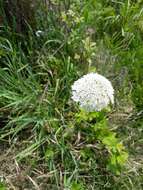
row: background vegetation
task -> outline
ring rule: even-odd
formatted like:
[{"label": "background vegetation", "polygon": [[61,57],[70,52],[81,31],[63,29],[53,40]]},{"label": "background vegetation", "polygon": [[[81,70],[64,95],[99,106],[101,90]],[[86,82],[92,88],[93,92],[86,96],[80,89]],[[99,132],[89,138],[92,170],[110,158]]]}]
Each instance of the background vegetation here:
[{"label": "background vegetation", "polygon": [[[19,4],[12,4],[10,9],[5,9],[5,1],[0,1],[0,10],[1,14],[0,25],[0,124],[0,150],[1,154],[0,159],[1,164],[0,173],[0,189],[19,189],[88,190],[109,189],[122,190],[143,190],[143,161],[142,156],[143,152],[142,148],[143,124],[143,61],[142,57],[143,51],[142,40],[143,30],[143,4],[141,0],[136,1],[124,0],[125,1],[91,0],[63,0],[39,1],[37,0],[35,4],[31,0],[28,4],[23,1]],[[79,110],[77,106],[71,101],[71,86],[76,79],[85,74],[92,71],[96,71],[105,76],[112,81],[116,94],[115,104],[110,113],[107,113],[108,124],[110,129],[124,144],[129,155],[127,163],[119,173],[107,169],[106,164],[108,157],[107,149],[98,142],[93,131],[90,130],[90,124],[93,118],[88,118],[83,114],[79,121],[75,115]],[[99,128],[107,125],[100,118],[98,122]],[[107,142],[114,143],[114,137]],[[11,14],[11,20],[7,19]],[[83,122],[81,118],[85,118]]]}]

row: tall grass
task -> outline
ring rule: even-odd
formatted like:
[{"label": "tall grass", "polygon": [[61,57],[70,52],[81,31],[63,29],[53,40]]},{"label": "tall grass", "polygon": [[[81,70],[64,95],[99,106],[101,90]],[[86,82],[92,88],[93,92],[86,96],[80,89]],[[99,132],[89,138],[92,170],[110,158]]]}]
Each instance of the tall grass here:
[{"label": "tall grass", "polygon": [[[143,89],[142,84],[142,32],[142,2],[138,1],[101,1],[85,0],[83,1],[49,1],[45,4],[39,2],[39,7],[36,13],[36,19],[37,21],[36,30],[42,30],[41,36],[37,36],[35,31],[29,27],[27,34],[18,34],[6,24],[1,27],[0,34],[0,60],[1,64],[0,73],[0,119],[2,126],[0,132],[0,141],[10,141],[13,145],[15,137],[19,138],[24,137],[28,139],[27,147],[14,156],[20,162],[30,163],[35,161],[37,165],[44,165],[44,170],[52,174],[48,181],[52,189],[69,189],[73,190],[96,189],[142,189],[142,168],[137,166],[137,162],[143,164],[132,155],[141,157],[141,152],[134,152],[135,147],[140,148],[142,140],[142,106],[143,101],[142,96]],[[106,170],[104,154],[98,144],[94,150],[94,144],[91,143],[92,148],[89,148],[85,141],[81,147],[77,146],[78,142],[85,139],[85,131],[81,131],[83,136],[79,133],[79,127],[74,118],[74,113],[79,109],[72,102],[70,98],[71,84],[80,76],[84,73],[96,70],[104,74],[112,80],[115,85],[119,85],[119,87],[114,86],[118,92],[118,97],[133,102],[135,108],[134,113],[126,124],[122,120],[124,126],[120,128],[118,134],[126,144],[129,153],[131,154],[125,171],[118,175],[113,174]],[[128,74],[123,78],[124,74],[118,75],[124,67]],[[126,94],[122,92],[127,88],[128,99],[125,98]],[[111,120],[111,129],[115,130],[113,125]],[[130,163],[135,163],[134,168]],[[115,106],[114,111],[119,110]],[[36,152],[37,158],[33,157]],[[46,189],[50,188],[47,184]],[[117,105],[120,100],[118,98]]]}]

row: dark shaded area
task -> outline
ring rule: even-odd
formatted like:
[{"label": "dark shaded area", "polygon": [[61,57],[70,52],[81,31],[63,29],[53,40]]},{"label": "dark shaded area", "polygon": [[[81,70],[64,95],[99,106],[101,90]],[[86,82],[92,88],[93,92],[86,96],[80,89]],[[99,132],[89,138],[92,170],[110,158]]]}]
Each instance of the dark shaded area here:
[{"label": "dark shaded area", "polygon": [[[29,26],[33,29],[34,29],[35,25],[35,19],[34,2],[31,0],[5,0],[1,3],[1,7],[3,7],[3,12],[1,20],[4,22],[7,21],[6,22],[11,28],[13,30],[16,32],[21,33],[27,33]],[[4,24],[6,23],[2,23]]]}]

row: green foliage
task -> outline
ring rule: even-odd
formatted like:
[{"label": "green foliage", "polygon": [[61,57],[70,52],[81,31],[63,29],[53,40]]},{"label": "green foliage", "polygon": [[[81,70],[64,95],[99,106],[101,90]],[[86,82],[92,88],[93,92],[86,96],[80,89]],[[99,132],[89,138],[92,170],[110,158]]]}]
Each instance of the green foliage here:
[{"label": "green foliage", "polygon": [[[139,43],[138,47],[135,48],[137,48],[136,51],[133,50],[129,52],[129,53],[125,55],[123,53],[123,58],[126,59],[125,60],[123,64],[127,66],[129,71],[129,78],[131,82],[132,88],[132,99],[136,106],[137,110],[141,111],[143,106],[143,99],[142,95],[143,91],[142,85],[143,87],[143,74],[142,76],[143,69],[143,65],[142,60],[141,58],[143,49],[141,43],[136,41],[136,43]],[[125,56],[127,57],[125,58],[124,57]]]},{"label": "green foliage", "polygon": [[[107,149],[107,154],[108,160],[106,164],[107,164],[107,168],[116,174],[120,174],[121,170],[122,172],[122,167],[124,166],[126,162],[128,157],[128,153],[126,152],[124,147],[122,143],[117,139],[116,134],[115,132],[111,131],[111,130],[108,125],[106,119],[105,114],[102,110],[102,112],[95,112],[87,113],[82,110],[79,114],[76,114],[78,123],[82,123],[86,121],[91,129],[88,130],[88,136],[86,139],[86,142],[91,141],[91,137],[90,139],[89,137],[92,136],[92,140],[96,142],[98,141],[105,146],[105,149]],[[90,158],[90,154],[88,151],[87,154]],[[91,123],[91,125],[88,124]],[[102,158],[102,153],[101,156]]]},{"label": "green foliage", "polygon": [[[30,27],[26,35],[14,33],[10,28],[5,21],[0,29],[0,60],[1,64],[0,71],[0,120],[1,124],[0,137],[1,142],[8,140],[12,144],[15,137],[19,138],[24,137],[29,141],[27,147],[22,149],[15,157],[19,162],[26,162],[29,158],[29,164],[33,163],[33,167],[42,163],[43,170],[50,173],[47,184],[54,184],[56,189],[69,189],[73,190],[96,189],[116,189],[141,189],[142,177],[142,172],[135,168],[127,170],[128,153],[131,147],[133,151],[140,149],[133,146],[138,143],[141,144],[141,131],[139,131],[139,138],[133,139],[130,135],[135,133],[131,126],[129,130],[126,124],[115,131],[111,121],[108,125],[108,114],[110,109],[101,112],[87,113],[83,110],[79,110],[71,101],[71,84],[80,76],[84,73],[95,71],[108,75],[114,81],[116,94],[122,92],[126,87],[129,91],[128,94],[122,94],[122,96],[130,96],[140,114],[142,111],[143,101],[142,54],[143,50],[142,45],[142,35],[143,31],[142,22],[142,1],[136,1],[82,0],[84,1],[70,0],[65,1],[57,0],[52,0],[47,6],[41,1],[37,1],[38,7],[36,14],[36,30],[41,30],[42,32],[39,37]],[[127,77],[118,73],[123,67],[127,68],[128,73]],[[134,126],[142,126],[141,119],[134,124]],[[120,85],[116,84],[116,80],[121,81]],[[125,151],[124,143],[127,147]],[[1,185],[0,188],[6,188]]]},{"label": "green foliage", "polygon": [[6,190],[7,189],[5,185],[5,184],[0,182],[0,190]]},{"label": "green foliage", "polygon": [[79,183],[73,183],[71,189],[72,190],[84,190],[83,185]]}]

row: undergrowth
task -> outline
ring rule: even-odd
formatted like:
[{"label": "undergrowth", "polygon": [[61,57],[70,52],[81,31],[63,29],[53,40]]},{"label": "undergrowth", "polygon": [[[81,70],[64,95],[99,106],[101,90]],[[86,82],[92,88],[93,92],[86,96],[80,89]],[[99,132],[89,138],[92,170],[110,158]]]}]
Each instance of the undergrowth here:
[{"label": "undergrowth", "polygon": [[[6,22],[0,27],[0,60],[1,64],[0,73],[0,121],[1,125],[0,136],[1,144],[9,142],[10,147],[15,143],[21,142],[21,139],[27,139],[26,146],[21,146],[20,150],[14,154],[14,158],[20,164],[30,165],[34,169],[43,166],[44,174],[48,173],[49,176],[44,187],[38,187],[38,182],[32,182],[34,187],[27,187],[30,189],[36,187],[40,189],[63,189],[68,190],[117,189],[137,189],[141,190],[143,186],[142,182],[143,176],[141,157],[142,129],[143,100],[142,96],[143,90],[143,81],[142,72],[143,68],[142,57],[142,34],[143,30],[142,25],[142,1],[110,1],[106,0],[62,1],[51,1],[47,5],[42,2],[38,2],[38,8],[36,11],[36,32],[28,25],[29,31],[25,34],[16,33],[14,29],[10,28]],[[71,86],[76,79],[88,72],[96,72],[96,71],[108,77],[113,83],[117,98],[113,110],[101,117],[96,112],[96,117],[82,114],[79,109],[71,100]],[[131,101],[133,106],[132,113],[124,110],[128,114],[127,121],[124,117],[119,126],[112,121],[112,114],[118,113],[120,104],[127,109]],[[110,167],[106,167],[109,160],[110,151],[113,146],[118,148],[119,151],[116,156],[110,160]],[[5,189],[5,183],[0,183],[0,189]],[[129,155],[128,162],[124,163],[127,158],[127,151]],[[118,155],[123,148],[123,151],[117,160]],[[103,134],[98,138],[97,133]],[[92,124],[95,118],[95,126]],[[124,165],[122,169],[119,163]],[[4,14],[4,9],[0,11]],[[112,167],[116,165],[120,167]]]}]

